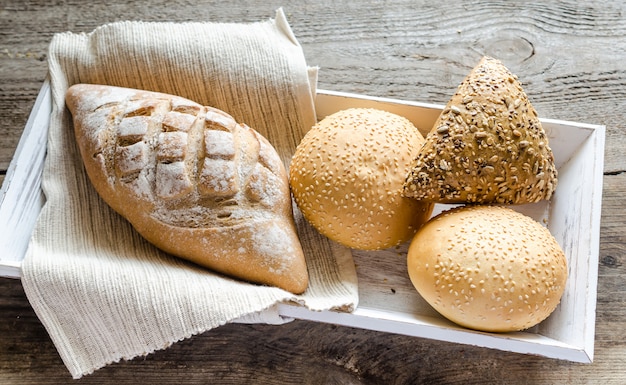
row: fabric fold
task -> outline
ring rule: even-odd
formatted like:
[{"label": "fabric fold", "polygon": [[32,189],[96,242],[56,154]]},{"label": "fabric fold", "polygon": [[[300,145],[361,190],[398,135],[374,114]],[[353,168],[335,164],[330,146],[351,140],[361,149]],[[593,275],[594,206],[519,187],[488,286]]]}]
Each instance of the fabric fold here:
[{"label": "fabric fold", "polygon": [[126,221],[103,202],[92,187],[83,169],[71,128],[71,117],[64,104],[65,90],[74,83],[105,84],[174,94],[226,111],[238,121],[256,129],[272,143],[287,166],[297,144],[315,121],[314,103],[317,69],[307,66],[302,50],[282,11],[278,9],[275,19],[249,24],[225,23],[151,23],[126,21],[102,26],[88,34],[61,33],[54,36],[49,47],[49,67],[53,105],[42,187],[47,200],[34,231],[23,265],[23,285],[31,305],[46,328],[72,376],[78,378],[112,362],[144,355],[229,322],[260,322],[275,324],[291,321],[278,315],[276,303],[294,301],[313,310],[353,310],[358,302],[356,275],[350,251],[331,242],[317,233],[295,209],[294,214],[310,273],[310,287],[303,295],[297,296],[276,288],[254,285],[219,275],[163,253],[142,239]]}]

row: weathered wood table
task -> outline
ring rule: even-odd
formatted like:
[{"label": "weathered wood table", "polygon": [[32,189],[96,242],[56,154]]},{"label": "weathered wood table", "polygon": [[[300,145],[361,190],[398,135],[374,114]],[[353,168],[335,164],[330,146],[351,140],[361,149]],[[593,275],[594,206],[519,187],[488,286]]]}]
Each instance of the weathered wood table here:
[{"label": "weathered wood table", "polygon": [[[625,383],[626,374],[626,235],[623,229],[626,222],[626,155],[626,3],[614,0],[584,4],[574,1],[523,2],[491,1],[464,2],[445,0],[435,2],[407,0],[338,2],[329,0],[280,2],[271,0],[229,3],[185,0],[132,2],[28,1],[4,0],[0,4],[0,181],[3,180],[36,96],[47,72],[47,46],[53,34],[61,31],[88,32],[101,24],[121,20],[170,21],[257,21],[273,17],[275,10],[282,5],[310,64],[320,66],[320,88],[379,96],[444,104],[464,76],[484,53],[499,58],[524,81],[525,89],[542,117],[607,125],[598,283],[595,362],[582,364],[326,324],[298,321],[281,326],[228,324],[143,358],[112,364],[78,381],[82,383],[152,383],[364,384],[461,383],[554,384]],[[0,278],[0,384],[65,383],[72,381],[47,334],[29,304],[18,279]]]}]

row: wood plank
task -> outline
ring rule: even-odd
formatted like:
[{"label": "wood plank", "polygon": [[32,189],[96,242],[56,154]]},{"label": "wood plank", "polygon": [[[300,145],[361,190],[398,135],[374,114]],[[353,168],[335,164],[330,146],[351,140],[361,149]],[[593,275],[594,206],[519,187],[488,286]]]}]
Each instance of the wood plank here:
[{"label": "wood plank", "polygon": [[[443,104],[482,54],[498,56],[521,78],[533,103],[543,117],[607,125],[598,289],[595,363],[587,365],[338,326],[298,321],[279,327],[263,325],[230,325],[196,336],[144,358],[113,364],[81,380],[85,383],[260,383],[359,384],[464,383],[557,384],[622,383],[626,373],[623,360],[626,355],[626,237],[623,227],[626,220],[623,198],[626,194],[626,121],[626,71],[623,65],[626,55],[626,3],[616,0],[583,4],[572,0],[523,3],[500,1],[461,3],[450,0],[434,2],[408,0],[335,2],[329,0],[288,2],[251,0],[224,5],[212,1],[80,2],[61,2],[4,0],[0,14],[0,176],[2,180],[38,92],[46,76],[46,49],[52,34],[63,31],[88,32],[100,24],[116,20],[177,21],[201,20],[258,21],[272,16],[275,9],[282,5],[311,65],[320,65],[319,88]],[[3,383],[38,384],[70,382],[70,378],[40,322],[29,305],[18,280],[0,279],[0,377]],[[392,296],[393,283],[385,283]]]}]

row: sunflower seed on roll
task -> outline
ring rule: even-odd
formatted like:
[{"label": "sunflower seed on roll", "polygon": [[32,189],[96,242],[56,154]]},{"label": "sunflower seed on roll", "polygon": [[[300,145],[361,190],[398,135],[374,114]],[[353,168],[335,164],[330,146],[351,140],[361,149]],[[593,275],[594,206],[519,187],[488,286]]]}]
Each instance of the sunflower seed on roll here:
[{"label": "sunflower seed on roll", "polygon": [[408,174],[404,189],[405,196],[442,203],[483,203],[520,204],[549,200],[557,185],[557,170],[547,136],[537,115],[518,79],[498,60],[485,56],[463,81],[436,121]]}]

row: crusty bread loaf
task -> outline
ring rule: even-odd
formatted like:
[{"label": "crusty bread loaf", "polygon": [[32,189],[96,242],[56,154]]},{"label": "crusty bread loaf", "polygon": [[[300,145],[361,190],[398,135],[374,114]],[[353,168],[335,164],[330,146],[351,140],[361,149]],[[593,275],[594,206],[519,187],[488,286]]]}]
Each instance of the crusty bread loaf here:
[{"label": "crusty bread loaf", "polygon": [[436,121],[416,159],[404,187],[404,196],[443,203],[487,203],[518,204],[535,202],[550,198],[557,185],[557,172],[547,136],[535,111],[517,78],[498,60],[485,56],[463,81]]},{"label": "crusty bread loaf", "polygon": [[277,153],[268,141],[251,128],[237,122],[225,112],[173,95],[108,86],[79,84],[71,87],[66,94],[67,106],[73,115],[75,134],[86,171],[96,190],[105,202],[129,221],[144,238],[164,251],[227,275],[252,282],[276,286],[294,293],[302,293],[308,286],[308,275],[305,261],[293,220],[290,194],[286,171]]}]

